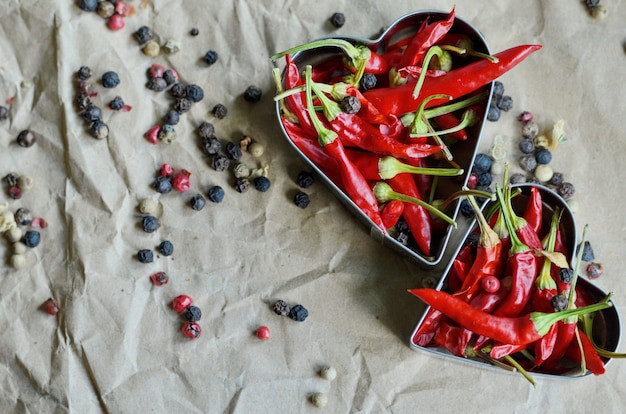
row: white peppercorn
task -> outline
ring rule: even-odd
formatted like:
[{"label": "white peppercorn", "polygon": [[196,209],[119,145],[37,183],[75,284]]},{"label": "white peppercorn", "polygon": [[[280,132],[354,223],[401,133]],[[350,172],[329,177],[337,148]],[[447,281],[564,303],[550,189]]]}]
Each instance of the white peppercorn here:
[{"label": "white peppercorn", "polygon": [[336,378],[337,374],[336,370],[334,367],[330,366],[326,366],[320,370],[320,376],[325,379],[331,381],[332,381]]},{"label": "white peppercorn", "polygon": [[23,232],[21,228],[18,227],[14,227],[12,228],[6,232],[6,236],[10,243],[18,242],[22,238],[23,234]]},{"label": "white peppercorn", "polygon": [[553,176],[553,172],[552,168],[548,165],[544,164],[539,164],[536,168],[534,172],[536,178],[541,182],[549,182]]},{"label": "white peppercorn", "polygon": [[248,146],[248,150],[250,154],[257,158],[261,156],[264,152],[264,146],[260,143],[255,141]]},{"label": "white peppercorn", "polygon": [[249,167],[245,165],[246,164],[240,162],[236,164],[233,168],[233,172],[236,178],[246,178],[250,176],[250,171]]},{"label": "white peppercorn", "polygon": [[608,9],[604,6],[599,4],[591,8],[591,14],[594,19],[602,20],[606,18],[608,15]]},{"label": "white peppercorn", "polygon": [[311,401],[314,406],[319,407],[321,408],[326,406],[328,402],[328,398],[326,394],[321,392],[316,392],[318,393],[314,393],[311,397]]},{"label": "white peppercorn", "polygon": [[28,249],[28,248],[25,244],[20,241],[19,241],[12,243],[12,252],[15,254],[25,254]]},{"label": "white peppercorn", "polygon": [[157,203],[151,199],[145,199],[140,202],[139,207],[139,211],[143,214],[151,215],[155,215],[156,213],[157,207]]},{"label": "white peppercorn", "polygon": [[23,269],[26,265],[26,257],[22,254],[13,254],[10,259],[10,261],[11,265],[14,269],[19,270]]}]

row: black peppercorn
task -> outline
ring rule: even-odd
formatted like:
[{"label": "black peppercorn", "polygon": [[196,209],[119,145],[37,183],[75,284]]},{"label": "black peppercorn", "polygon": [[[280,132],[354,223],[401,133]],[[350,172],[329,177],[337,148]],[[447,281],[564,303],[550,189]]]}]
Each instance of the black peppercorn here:
[{"label": "black peppercorn", "polygon": [[[595,259],[595,255],[591,245],[589,241],[585,241],[583,245],[582,261],[591,262]],[[581,247],[580,243],[577,247],[577,253],[580,249]]]},{"label": "black peppercorn", "polygon": [[533,139],[523,138],[520,142],[518,146],[521,152],[525,154],[530,154],[534,152],[535,148],[534,142]]},{"label": "black peppercorn", "polygon": [[245,90],[243,96],[244,100],[248,102],[255,103],[260,101],[262,97],[262,89],[256,86],[252,85]]},{"label": "black peppercorn", "polygon": [[243,177],[240,177],[236,179],[235,186],[236,191],[240,193],[245,193],[243,192],[249,191],[248,190],[250,186],[250,182],[247,178]]},{"label": "black peppercorn", "polygon": [[168,177],[158,176],[155,180],[153,184],[153,188],[158,192],[163,194],[172,191],[172,185],[171,181]]},{"label": "black peppercorn", "polygon": [[191,84],[186,87],[186,96],[190,101],[195,102],[193,103],[199,102],[204,98],[204,94],[203,90],[200,86],[193,84]]},{"label": "black peppercorn", "polygon": [[496,99],[496,101],[500,99],[504,94],[504,87],[503,83],[499,81],[495,81],[493,85],[493,87],[492,98]]},{"label": "black peppercorn", "polygon": [[210,155],[214,155],[218,153],[221,149],[221,145],[220,141],[216,138],[215,137],[211,137],[209,138],[204,138],[203,141],[203,150],[206,154]]},{"label": "black peppercorn", "polygon": [[212,65],[218,60],[218,56],[217,52],[213,50],[209,50],[204,56],[203,59],[208,65]]},{"label": "black peppercorn", "polygon": [[478,179],[477,184],[480,186],[484,187],[488,187],[492,182],[492,177],[491,173],[487,172],[480,172],[482,173],[478,174]]},{"label": "black peppercorn", "polygon": [[103,87],[108,88],[114,88],[119,85],[120,81],[119,77],[117,73],[113,71],[106,71],[102,76],[102,83]]},{"label": "black peppercorn", "polygon": [[36,247],[39,245],[40,241],[40,234],[38,231],[31,230],[27,231],[26,231],[23,237],[23,242],[27,247],[32,248]]},{"label": "black peppercorn", "polygon": [[569,284],[572,282],[573,276],[573,272],[571,269],[565,268],[561,268],[559,271],[558,275],[561,282],[565,284]]},{"label": "black peppercorn", "polygon": [[166,241],[161,242],[158,248],[160,253],[164,256],[170,256],[172,255],[174,251],[174,247],[172,243],[170,241],[166,240]]},{"label": "black peppercorn", "polygon": [[526,182],[526,178],[524,174],[520,173],[515,173],[510,176],[509,181],[512,184],[517,184],[524,183]]},{"label": "black peppercorn", "polygon": [[92,76],[92,72],[90,68],[87,66],[81,66],[77,72],[77,76],[80,81],[84,81],[88,79]]},{"label": "black peppercorn", "polygon": [[157,218],[157,217],[148,215],[142,218],[142,227],[144,232],[151,233],[157,230],[159,226],[159,222]]},{"label": "black peppercorn", "polygon": [[124,103],[123,99],[119,96],[115,96],[113,100],[111,100],[109,104],[109,108],[112,110],[118,111],[122,109],[124,107]]},{"label": "black peppercorn", "polygon": [[279,300],[275,302],[273,306],[273,310],[277,315],[282,316],[288,316],[290,312],[291,308],[290,307],[286,302],[282,300]]},{"label": "black peppercorn", "polygon": [[235,142],[228,142],[225,147],[226,153],[229,157],[230,158],[234,160],[239,160],[242,156],[242,151],[239,145],[234,143]]},{"label": "black peppercorn", "polygon": [[141,26],[134,34],[134,36],[137,41],[141,46],[154,38],[154,34],[150,28],[146,26]]},{"label": "black peppercorn", "polygon": [[559,186],[563,183],[564,179],[564,178],[563,174],[559,172],[555,172],[552,177],[549,183],[553,185],[558,187]]},{"label": "black peppercorn", "polygon": [[108,138],[109,134],[109,128],[107,124],[100,120],[96,120],[90,124],[90,132],[92,137],[100,140]]},{"label": "black peppercorn", "polygon": [[314,178],[313,174],[307,171],[301,171],[298,175],[297,180],[297,184],[302,188],[307,188],[313,185],[314,182]]},{"label": "black peppercorn", "polygon": [[471,218],[474,217],[474,211],[470,204],[468,200],[464,198],[464,199],[461,200],[460,207],[460,211],[463,216],[467,218]]},{"label": "black peppercorn", "polygon": [[96,121],[101,119],[101,110],[98,106],[94,105],[89,105],[81,114],[81,115],[85,121],[91,122]]},{"label": "black peppercorn", "polygon": [[146,86],[147,89],[157,92],[160,92],[166,89],[168,85],[167,83],[163,77],[152,77],[147,81]]},{"label": "black peppercorn", "polygon": [[493,159],[488,155],[484,153],[479,153],[475,156],[473,167],[473,171],[477,173],[488,172],[490,171],[493,164]]},{"label": "black peppercorn", "polygon": [[216,171],[220,171],[220,172],[225,170],[229,167],[230,163],[229,159],[225,154],[221,153],[217,153],[212,157],[211,161],[211,165]]},{"label": "black peppercorn", "polygon": [[192,103],[193,102],[186,98],[179,98],[175,101],[174,108],[174,109],[180,113],[184,113],[188,111],[191,107]]},{"label": "black peppercorn", "polygon": [[308,312],[306,308],[305,308],[301,305],[296,305],[292,307],[291,307],[289,315],[292,320],[299,322],[303,322],[308,316]]},{"label": "black peppercorn", "polygon": [[488,109],[487,120],[494,122],[498,121],[500,119],[501,113],[500,109],[494,104],[490,104]]},{"label": "black peppercorn", "polygon": [[199,35],[199,29],[196,27],[195,27],[190,30],[190,35],[195,37]]},{"label": "black peppercorn", "polygon": [[501,110],[506,112],[513,108],[513,98],[507,95],[506,96],[502,96],[502,97],[497,103],[497,107]]},{"label": "black peppercorn", "polygon": [[342,99],[340,103],[340,107],[342,111],[349,114],[353,114],[358,113],[361,108],[361,104],[358,98],[352,95],[348,95]]},{"label": "black peppercorn", "polygon": [[333,27],[337,28],[341,28],[345,23],[345,15],[340,12],[336,12],[331,16],[330,21]]},{"label": "black peppercorn", "polygon": [[4,178],[4,179],[6,183],[9,187],[16,187],[19,177],[20,176],[16,173],[8,173]]},{"label": "black peppercorn", "polygon": [[208,196],[209,200],[215,203],[219,203],[223,201],[224,195],[224,190],[219,186],[214,186],[210,188],[208,192]]},{"label": "black peppercorn", "polygon": [[198,193],[193,196],[190,201],[190,205],[192,209],[197,211],[201,210],[205,207],[206,203],[205,199],[202,195]]},{"label": "black peppercorn", "polygon": [[199,136],[206,139],[214,137],[214,134],[215,130],[213,124],[212,124],[208,122],[203,122],[198,126],[197,131]]},{"label": "black peppercorn", "polygon": [[376,86],[377,80],[376,76],[373,74],[369,73],[365,73],[362,78],[361,81],[361,90],[366,91],[372,89]]},{"label": "black peppercorn", "polygon": [[548,164],[550,163],[552,159],[552,155],[549,149],[545,148],[541,149],[535,153],[535,158],[538,164]]},{"label": "black peppercorn", "polygon": [[184,84],[180,83],[176,83],[174,84],[173,84],[169,91],[172,96],[176,98],[181,98],[185,97],[186,90],[186,86]]},{"label": "black peppercorn", "polygon": [[196,322],[200,320],[201,318],[201,310],[197,307],[193,305],[190,305],[184,310],[183,315],[186,320],[190,322]]},{"label": "black peppercorn", "polygon": [[568,182],[564,182],[557,188],[557,192],[563,199],[568,200],[574,196],[575,190],[574,185]]},{"label": "black peppercorn", "polygon": [[30,147],[35,144],[36,140],[35,134],[30,130],[23,130],[18,134],[17,139],[17,144],[22,147],[26,148]]},{"label": "black peppercorn", "polygon": [[254,183],[255,189],[261,192],[265,192],[269,190],[271,184],[270,180],[267,177],[261,176],[254,178]]},{"label": "black peppercorn", "polygon": [[177,82],[178,78],[178,76],[172,69],[168,69],[163,72],[163,78],[168,86],[172,85]]},{"label": "black peppercorn", "polygon": [[98,0],[79,0],[78,5],[81,10],[89,12],[92,12],[96,10],[98,5]]},{"label": "black peppercorn", "polygon": [[142,263],[151,263],[153,260],[153,252],[147,249],[143,249],[138,251],[137,255],[137,259]]},{"label": "black peppercorn", "polygon": [[226,117],[227,113],[227,108],[222,104],[218,104],[214,106],[212,110],[212,114],[219,119],[222,119]]},{"label": "black peppercorn", "polygon": [[558,312],[564,310],[568,307],[568,299],[565,295],[561,294],[560,294],[553,296],[551,300],[551,304],[555,312]]},{"label": "black peppercorn", "polygon": [[296,206],[303,209],[307,207],[310,203],[310,200],[309,195],[303,192],[297,192],[294,197],[294,202]]},{"label": "black peppercorn", "polygon": [[180,119],[180,113],[174,110],[169,110],[164,117],[164,123],[170,125],[177,125]]}]

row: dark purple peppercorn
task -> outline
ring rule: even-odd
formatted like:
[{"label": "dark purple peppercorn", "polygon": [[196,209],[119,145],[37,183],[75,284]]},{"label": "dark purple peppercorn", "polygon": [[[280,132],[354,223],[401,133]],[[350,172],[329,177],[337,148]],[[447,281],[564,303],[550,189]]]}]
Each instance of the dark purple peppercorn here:
[{"label": "dark purple peppercorn", "polygon": [[77,72],[77,76],[80,81],[84,81],[88,79],[92,76],[92,72],[90,68],[87,66],[81,66]]},{"label": "dark purple peppercorn", "polygon": [[104,122],[98,119],[92,122],[90,126],[90,132],[92,137],[100,140],[108,138],[109,134],[109,129],[108,125]]},{"label": "dark purple peppercorn", "polygon": [[484,187],[488,187],[492,182],[492,176],[490,172],[485,171],[478,174],[478,180],[477,182],[478,186]]},{"label": "dark purple peppercorn", "polygon": [[208,122],[202,122],[198,127],[197,131],[199,136],[202,138],[206,139],[213,138],[214,136],[215,130],[213,124],[212,124]]},{"label": "dark purple peppercorn", "polygon": [[143,249],[138,251],[137,255],[137,259],[142,263],[151,263],[154,259],[152,251],[147,249]]},{"label": "dark purple peppercorn", "polygon": [[282,300],[279,300],[274,303],[273,308],[274,313],[275,313],[280,316],[288,316],[290,313],[291,308],[286,302]]},{"label": "dark purple peppercorn", "polygon": [[526,139],[526,138],[521,140],[518,146],[521,152],[525,154],[530,154],[534,152],[535,148],[535,147],[533,139]]},{"label": "dark purple peppercorn", "polygon": [[220,203],[223,201],[224,195],[224,191],[222,187],[218,186],[214,186],[210,188],[208,192],[208,196],[209,200],[215,203]]},{"label": "dark purple peppercorn", "polygon": [[552,155],[549,149],[544,148],[536,152],[535,157],[536,160],[538,164],[548,164],[550,163],[552,159]]},{"label": "dark purple peppercorn", "polygon": [[510,184],[517,184],[524,183],[526,182],[526,178],[524,174],[520,173],[515,173],[511,175],[509,179]]},{"label": "dark purple peppercorn", "polygon": [[474,211],[471,205],[467,199],[462,199],[460,205],[460,211],[463,216],[467,218],[475,217],[474,216]]},{"label": "dark purple peppercorn", "polygon": [[568,200],[574,196],[575,190],[574,185],[568,182],[564,182],[557,188],[557,192],[563,199]]},{"label": "dark purple peppercorn", "polygon": [[144,232],[151,233],[157,230],[159,226],[159,222],[157,218],[157,217],[148,215],[142,218],[142,227]]},{"label": "dark purple peppercorn", "polygon": [[559,271],[558,275],[561,282],[565,284],[569,284],[572,282],[573,276],[573,272],[571,269],[565,268],[561,268]]},{"label": "dark purple peppercorn", "polygon": [[513,108],[513,100],[511,96],[505,95],[498,101],[497,106],[499,109],[506,112]]},{"label": "dark purple peppercorn", "polygon": [[260,101],[262,97],[262,92],[261,88],[258,87],[253,85],[250,85],[244,92],[243,96],[244,100],[248,102],[255,103]]},{"label": "dark purple peppercorn", "polygon": [[169,91],[172,96],[176,98],[181,98],[185,97],[186,91],[186,87],[184,84],[180,83],[176,83],[174,84],[173,84]]},{"label": "dark purple peppercorn", "polygon": [[598,6],[600,2],[600,0],[585,0],[587,7],[592,8]]},{"label": "dark purple peppercorn", "polygon": [[561,294],[560,294],[553,296],[551,300],[551,304],[555,312],[558,312],[564,310],[568,307],[568,299],[565,295]]},{"label": "dark purple peppercorn", "polygon": [[163,77],[153,77],[148,80],[146,84],[146,88],[155,92],[161,92],[167,88],[167,83]]},{"label": "dark purple peppercorn", "polygon": [[174,104],[174,108],[177,112],[181,113],[185,113],[190,110],[192,103],[192,101],[186,98],[177,98]]},{"label": "dark purple peppercorn", "polygon": [[[595,259],[595,255],[593,250],[589,241],[585,241],[583,245],[582,261],[591,262]],[[580,243],[577,247],[577,253],[580,249],[581,247]]]},{"label": "dark purple peppercorn", "polygon": [[549,183],[553,185],[558,187],[559,186],[564,182],[564,178],[563,174],[559,172],[555,172],[552,177]]},{"label": "dark purple peppercorn", "polygon": [[488,109],[487,120],[492,122],[496,122],[500,119],[501,113],[500,109],[495,105],[494,104],[490,104]]},{"label": "dark purple peppercorn", "polygon": [[21,147],[27,148],[30,147],[35,144],[36,140],[36,137],[34,133],[30,130],[22,130],[18,135],[16,140],[18,145]]},{"label": "dark purple peppercorn", "polygon": [[200,102],[204,97],[204,93],[203,89],[199,86],[194,84],[191,84],[186,87],[186,97],[191,101],[195,103]]},{"label": "dark purple peppercorn", "polygon": [[134,34],[134,36],[137,41],[141,46],[154,38],[154,34],[150,28],[146,26],[141,26]]},{"label": "dark purple peppercorn", "polygon": [[504,94],[504,87],[503,83],[499,81],[495,81],[493,85],[493,88],[492,97],[496,97],[498,101]]},{"label": "dark purple peppercorn", "polygon": [[362,91],[366,91],[375,88],[377,81],[377,79],[375,75],[371,73],[364,73],[364,74],[361,80],[361,89]]},{"label": "dark purple peppercorn", "polygon": [[302,209],[307,208],[310,203],[310,200],[309,195],[303,192],[297,192],[294,197],[294,202],[297,207],[302,208]]},{"label": "dark purple peppercorn", "polygon": [[345,16],[342,12],[336,12],[331,16],[330,21],[331,25],[336,28],[341,28],[345,23]]},{"label": "dark purple peppercorn", "polygon": [[208,65],[212,65],[218,60],[218,56],[217,52],[213,50],[210,50],[204,55],[203,59]]},{"label": "dark purple peppercorn", "polygon": [[102,76],[102,83],[103,87],[108,88],[114,88],[119,85],[120,81],[119,77],[117,73],[113,71],[106,71]]},{"label": "dark purple peppercorn", "polygon": [[308,188],[313,185],[314,181],[315,182],[313,174],[307,171],[301,171],[298,175],[297,179],[297,183],[299,187],[304,188]]},{"label": "dark purple peppercorn", "polygon": [[89,105],[81,114],[81,115],[85,121],[91,122],[102,119],[101,118],[101,110],[98,106],[94,105]]},{"label": "dark purple peppercorn", "polygon": [[488,155],[484,153],[480,153],[476,155],[473,166],[473,171],[479,174],[483,172],[489,172],[491,169],[493,163],[492,158]]},{"label": "dark purple peppercorn", "polygon": [[15,173],[8,173],[4,178],[4,179],[6,183],[9,187],[13,187],[17,186],[18,178],[19,180],[19,175]]},{"label": "dark purple peppercorn", "polygon": [[603,273],[604,268],[602,264],[600,263],[592,262],[587,265],[585,269],[585,273],[589,279],[596,279],[600,277]]},{"label": "dark purple peppercorn", "polygon": [[201,318],[201,309],[193,305],[189,305],[183,312],[183,315],[186,320],[190,322],[196,322],[200,320]]},{"label": "dark purple peppercorn", "polygon": [[195,27],[190,30],[190,35],[195,37],[199,35],[199,29],[196,27]]},{"label": "dark purple peppercorn", "polygon": [[27,247],[32,248],[36,247],[39,245],[40,241],[40,233],[37,231],[31,230],[27,230],[29,231],[26,231],[23,237],[23,242]]},{"label": "dark purple peppercorn", "polygon": [[248,190],[250,186],[250,182],[247,178],[243,177],[240,177],[236,179],[235,186],[236,191],[240,193],[245,193],[243,192],[249,191]]},{"label": "dark purple peppercorn", "polygon": [[164,256],[170,256],[172,255],[174,251],[174,247],[172,243],[170,241],[166,240],[166,241],[161,242],[158,248],[160,253]]},{"label": "dark purple peppercorn", "polygon": [[340,103],[340,107],[343,112],[350,114],[355,114],[359,112],[361,108],[361,104],[359,100],[356,96],[348,95],[343,98]]},{"label": "dark purple peppercorn", "polygon": [[0,122],[4,121],[4,120],[8,119],[9,113],[9,112],[8,108],[4,106],[0,106]]},{"label": "dark purple peppercorn", "polygon": [[227,142],[225,147],[226,155],[233,160],[239,160],[242,156],[242,151],[239,145],[233,142]]},{"label": "dark purple peppercorn", "polygon": [[254,183],[255,189],[261,192],[265,192],[269,190],[271,184],[270,180],[267,177],[261,176],[254,178]]},{"label": "dark purple peppercorn", "polygon": [[226,107],[222,104],[218,104],[214,106],[212,110],[212,114],[219,119],[222,119],[226,117],[227,113],[228,112]]},{"label": "dark purple peppercorn", "polygon": [[230,161],[228,157],[224,154],[222,153],[217,153],[212,157],[211,162],[211,166],[217,171],[221,171],[219,172],[226,170],[230,165]]},{"label": "dark purple peppercorn", "polygon": [[210,138],[204,138],[203,141],[203,150],[206,154],[210,155],[214,155],[218,153],[221,149],[222,146],[220,142],[217,138],[213,137],[208,137]]},{"label": "dark purple peppercorn", "polygon": [[201,210],[205,207],[206,203],[205,199],[202,195],[198,193],[193,196],[190,201],[190,205],[192,209],[197,211]]},{"label": "dark purple peppercorn", "polygon": [[89,12],[92,12],[96,10],[98,5],[98,0],[79,0],[78,5],[81,10]]},{"label": "dark purple peppercorn", "polygon": [[173,110],[169,110],[166,114],[164,118],[164,123],[170,125],[177,125],[180,119],[180,115],[177,111]]},{"label": "dark purple peppercorn", "polygon": [[308,312],[306,308],[305,308],[301,305],[296,305],[292,307],[291,307],[289,315],[291,319],[298,322],[302,322],[305,321],[308,316]]},{"label": "dark purple peppercorn", "polygon": [[168,193],[172,191],[172,183],[169,177],[158,176],[155,180],[153,184],[153,188],[158,192],[163,194]]},{"label": "dark purple peppercorn", "polygon": [[113,100],[111,100],[109,104],[109,108],[112,110],[118,111],[122,109],[124,107],[124,103],[123,99],[119,96],[115,96]]},{"label": "dark purple peppercorn", "polygon": [[178,75],[173,70],[169,69],[166,69],[163,74],[163,78],[168,86],[172,85],[176,83],[178,79]]}]

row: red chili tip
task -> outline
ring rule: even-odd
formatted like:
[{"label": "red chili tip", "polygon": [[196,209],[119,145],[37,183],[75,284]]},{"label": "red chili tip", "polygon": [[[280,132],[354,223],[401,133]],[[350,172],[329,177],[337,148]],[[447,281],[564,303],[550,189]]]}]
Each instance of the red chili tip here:
[{"label": "red chili tip", "polygon": [[122,15],[118,14],[113,14],[109,19],[107,22],[107,25],[110,30],[115,31],[121,30],[125,25],[125,23]]},{"label": "red chili tip", "polygon": [[257,329],[256,334],[257,338],[261,340],[268,340],[270,337],[271,336],[269,328],[266,326],[262,326]]},{"label": "red chili tip", "polygon": [[146,139],[151,143],[156,145],[158,141],[158,135],[162,127],[159,125],[154,125],[146,134]]}]

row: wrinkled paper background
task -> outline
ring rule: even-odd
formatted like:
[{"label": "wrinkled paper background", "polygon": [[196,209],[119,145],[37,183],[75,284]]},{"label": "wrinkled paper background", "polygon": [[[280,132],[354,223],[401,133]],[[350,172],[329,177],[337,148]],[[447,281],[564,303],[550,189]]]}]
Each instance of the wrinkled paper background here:
[{"label": "wrinkled paper background", "polygon": [[[623,0],[601,0],[610,12],[605,21],[592,20],[582,1],[336,1],[272,0],[242,1],[130,1],[136,10],[120,32],[110,32],[97,14],[83,12],[71,1],[39,0],[3,0],[0,15],[0,104],[14,96],[9,120],[0,124],[0,176],[13,171],[34,177],[35,187],[19,200],[9,200],[4,183],[0,199],[14,209],[25,207],[50,222],[39,247],[28,252],[28,268],[16,272],[9,266],[10,246],[4,238],[0,243],[0,412],[7,413],[222,413],[272,413],[317,412],[307,398],[314,392],[328,393],[328,412],[398,413],[419,412],[589,412],[603,406],[604,412],[618,412],[624,404],[626,365],[613,360],[604,376],[570,380],[539,378],[536,390],[520,375],[461,363],[410,349],[408,340],[425,307],[405,290],[421,286],[424,277],[439,277],[449,257],[429,273],[371,239],[367,231],[320,182],[308,190],[312,203],[306,210],[295,208],[296,176],[305,166],[282,137],[274,112],[270,54],[316,38],[335,34],[372,37],[403,14],[420,9],[450,10],[455,3],[457,14],[480,29],[494,52],[522,43],[541,43],[544,47],[501,79],[515,108],[485,127],[481,148],[488,149],[497,134],[507,136],[510,160],[516,160],[517,113],[529,109],[547,132],[557,119],[565,119],[568,142],[557,149],[552,166],[576,186],[578,230],[589,224],[588,238],[606,272],[596,283],[614,293],[617,306],[626,303],[626,282],[624,278],[624,143],[626,6]],[[246,133],[267,147],[260,162],[245,154],[245,162],[270,165],[271,191],[238,193],[232,187],[232,174],[213,171],[199,147],[194,128],[202,121],[214,122],[219,139],[237,141]],[[176,69],[185,81],[203,86],[206,96],[177,124],[178,139],[171,145],[150,145],[142,136],[171,105],[167,94],[147,91],[145,71],[154,62]],[[96,84],[100,107],[119,94],[133,110],[125,113],[102,109],[112,132],[107,142],[91,139],[72,102],[76,93],[75,72],[82,65],[91,66],[96,81],[107,69],[118,72],[122,84],[109,91]],[[157,169],[165,162],[192,171],[190,192],[158,195],[150,186]],[[203,312],[201,338],[189,341],[180,332],[181,320],[169,303],[181,293],[190,294]],[[146,24],[163,38],[181,41],[180,52],[151,59],[142,54],[131,33]],[[137,204],[145,197],[159,202],[160,229],[151,235],[140,230]],[[217,184],[226,188],[225,202],[196,211],[187,206],[190,196]],[[310,316],[303,324],[273,315],[270,306],[277,298],[307,307]],[[174,242],[175,254],[143,265],[133,257],[140,248],[153,249],[165,238]],[[262,87],[265,95],[257,105],[244,102],[241,94],[250,83]],[[28,127],[39,136],[35,147],[19,148],[14,137]],[[37,309],[51,295],[61,302],[62,310],[54,318]],[[166,287],[154,287],[148,275],[165,270],[172,278]],[[336,10],[346,13],[346,26],[336,31],[327,21]],[[331,383],[319,377],[318,370],[326,364],[336,367],[339,376]],[[219,62],[208,68],[200,59],[209,48],[219,52]],[[209,110],[219,102],[230,109],[224,120],[214,119]],[[253,336],[259,325],[270,327],[273,337],[264,343]],[[201,33],[195,38],[187,33],[196,25]]]}]

